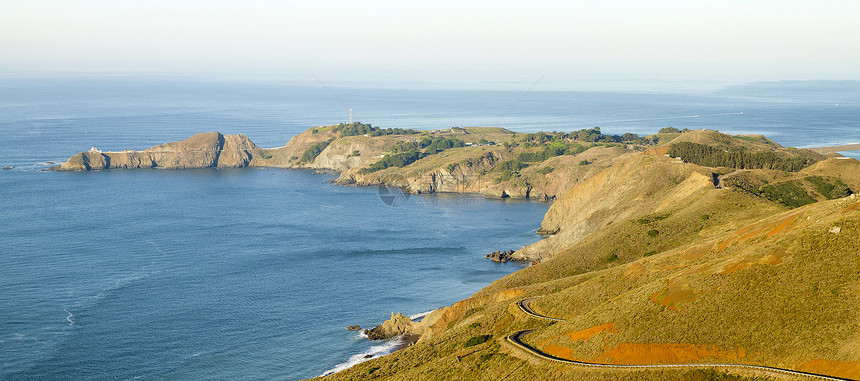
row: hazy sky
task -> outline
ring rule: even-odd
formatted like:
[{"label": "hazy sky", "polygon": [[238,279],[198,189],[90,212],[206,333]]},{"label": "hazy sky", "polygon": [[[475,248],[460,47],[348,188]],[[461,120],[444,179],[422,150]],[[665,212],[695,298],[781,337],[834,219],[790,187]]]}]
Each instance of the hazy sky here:
[{"label": "hazy sky", "polygon": [[787,79],[860,79],[860,0],[775,1],[621,0],[581,1],[482,1],[460,0],[410,1],[347,1],[325,0],[306,1],[52,0],[0,0],[0,71],[58,73],[131,73],[247,76],[257,78],[307,79],[310,71],[334,80],[371,80],[380,79],[414,81],[444,79],[449,81],[494,80],[533,81],[545,74],[557,79],[749,81]]}]

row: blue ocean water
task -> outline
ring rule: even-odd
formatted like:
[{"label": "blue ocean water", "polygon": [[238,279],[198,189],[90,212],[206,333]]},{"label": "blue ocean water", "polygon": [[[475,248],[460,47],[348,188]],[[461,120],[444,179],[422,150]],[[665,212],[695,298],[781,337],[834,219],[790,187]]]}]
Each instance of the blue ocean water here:
[{"label": "blue ocean water", "polygon": [[485,200],[473,195],[412,195],[404,206],[392,207],[382,202],[376,188],[338,187],[325,182],[335,177],[296,170],[264,169],[164,171],[156,170],[55,173],[41,170],[93,145],[105,150],[140,149],[205,131],[245,134],[264,148],[283,145],[291,136],[310,127],[344,121],[350,107],[358,119],[380,126],[429,129],[456,126],[501,126],[520,131],[555,130],[563,131],[600,126],[605,133],[651,133],[662,127],[709,128],[732,133],[762,133],[787,146],[807,147],[860,141],[860,85],[827,82],[748,85],[702,94],[405,90],[300,87],[289,85],[105,79],[35,80],[2,79],[0,87],[0,166],[14,166],[0,173],[0,379],[296,379],[316,376],[370,353],[385,353],[396,343],[372,343],[343,328],[356,323],[368,328],[386,319],[391,311],[417,314],[464,298],[519,266],[485,261],[482,254],[493,250],[517,248],[540,238],[534,233],[549,205],[535,202]]}]

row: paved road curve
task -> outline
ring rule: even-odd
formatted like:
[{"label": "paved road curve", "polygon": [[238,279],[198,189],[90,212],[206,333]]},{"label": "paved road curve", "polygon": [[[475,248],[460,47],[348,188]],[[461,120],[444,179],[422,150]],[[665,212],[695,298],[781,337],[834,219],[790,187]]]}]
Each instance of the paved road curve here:
[{"label": "paved road curve", "polygon": [[[780,374],[791,375],[823,380],[846,381],[852,381],[849,379],[829,376],[780,368],[756,365],[738,364],[670,364],[648,365],[621,365],[578,361],[560,358],[546,353],[521,341],[521,337],[531,332],[534,330],[523,330],[511,333],[506,337],[506,341],[515,346],[537,357],[547,360],[561,363],[594,368],[623,369],[660,369],[683,368],[717,368],[751,370]],[[518,307],[525,313],[533,317],[555,321],[563,321],[563,319],[553,318],[535,313],[529,306],[530,303],[541,297],[532,297],[517,301]]]}]

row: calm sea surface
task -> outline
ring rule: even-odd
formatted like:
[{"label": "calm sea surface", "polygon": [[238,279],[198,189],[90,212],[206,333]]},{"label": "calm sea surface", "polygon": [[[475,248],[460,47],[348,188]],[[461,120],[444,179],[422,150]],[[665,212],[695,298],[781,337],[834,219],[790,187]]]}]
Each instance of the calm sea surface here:
[{"label": "calm sea surface", "polygon": [[351,107],[357,119],[380,126],[427,129],[457,126],[500,126],[519,131],[570,130],[600,126],[605,133],[652,133],[661,127],[709,128],[731,133],[762,133],[787,146],[807,147],[860,141],[860,87],[855,83],[770,84],[743,86],[706,94],[634,94],[583,92],[421,91],[299,87],[282,85],[102,80],[2,80],[0,87],[0,166],[15,166],[0,173],[0,379],[296,379],[316,376],[356,361],[364,355],[388,353],[395,342],[370,342],[343,328],[354,323],[368,328],[386,319],[392,310],[415,315],[463,299],[492,281],[520,268],[515,264],[500,265],[482,259],[485,252],[521,247],[540,238],[534,233],[549,205],[535,202],[485,200],[475,196],[413,196],[401,207],[383,204],[375,188],[338,187],[325,182],[335,177],[296,170],[265,169],[164,171],[155,170],[54,173],[41,170],[93,145],[104,150],[141,149],[201,132],[244,133],[260,146],[275,148],[306,128],[343,121]]}]

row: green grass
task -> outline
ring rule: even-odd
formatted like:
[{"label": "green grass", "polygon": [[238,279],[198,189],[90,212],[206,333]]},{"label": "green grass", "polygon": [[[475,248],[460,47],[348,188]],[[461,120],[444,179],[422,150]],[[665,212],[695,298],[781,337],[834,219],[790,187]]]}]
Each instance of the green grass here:
[{"label": "green grass", "polygon": [[468,339],[463,345],[464,348],[482,344],[486,342],[491,339],[494,335],[483,334],[485,335],[480,335],[474,336]]},{"label": "green grass", "polygon": [[840,180],[831,178],[826,178],[819,176],[809,176],[804,178],[804,180],[813,185],[816,191],[827,199],[832,199],[846,197],[853,193],[851,189]]},{"label": "green grass", "polygon": [[816,199],[811,196],[795,181],[786,181],[781,183],[765,185],[761,189],[761,195],[768,200],[782,204],[791,208],[795,208],[816,202]]}]

